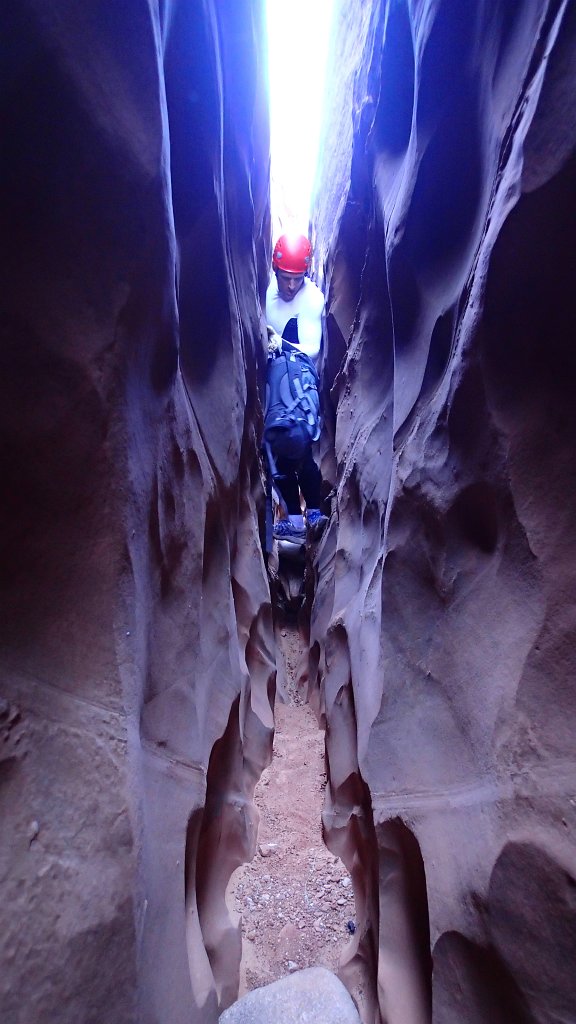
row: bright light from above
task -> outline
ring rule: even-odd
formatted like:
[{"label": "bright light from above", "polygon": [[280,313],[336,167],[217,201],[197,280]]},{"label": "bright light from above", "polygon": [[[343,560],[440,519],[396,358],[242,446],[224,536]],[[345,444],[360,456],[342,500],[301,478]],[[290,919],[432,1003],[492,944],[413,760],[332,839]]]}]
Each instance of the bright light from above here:
[{"label": "bright light from above", "polygon": [[318,155],[324,92],[324,83],[328,51],[333,0],[267,0],[271,133],[271,197],[274,238],[285,231],[307,234]]}]

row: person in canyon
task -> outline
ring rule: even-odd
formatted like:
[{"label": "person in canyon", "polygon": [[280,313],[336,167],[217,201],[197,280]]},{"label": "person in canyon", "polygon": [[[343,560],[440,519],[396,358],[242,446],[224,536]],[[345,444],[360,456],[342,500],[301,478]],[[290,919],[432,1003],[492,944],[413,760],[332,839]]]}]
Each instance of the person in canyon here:
[{"label": "person in canyon", "polygon": [[[296,349],[303,353],[312,363],[312,374],[320,350],[322,335],[322,318],[325,302],[322,292],[307,276],[312,256],[312,245],[305,235],[294,236],[282,235],[275,244],[273,252],[273,271],[266,295],[266,312],[269,340],[268,350],[270,362],[280,353]],[[312,456],[312,438],[299,458],[290,458],[284,453],[273,453],[279,476],[274,480],[286,507],[287,515],[275,524],[273,534],[276,539],[302,543],[306,536],[306,527],[318,533],[328,520],[320,511],[321,488],[321,473]],[[302,515],[301,494],[306,505],[306,516]]]}]

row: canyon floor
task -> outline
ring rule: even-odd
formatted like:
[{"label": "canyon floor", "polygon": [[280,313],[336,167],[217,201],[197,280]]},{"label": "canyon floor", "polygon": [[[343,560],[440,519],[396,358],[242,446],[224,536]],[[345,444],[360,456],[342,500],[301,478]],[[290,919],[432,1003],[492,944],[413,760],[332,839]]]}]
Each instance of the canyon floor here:
[{"label": "canyon floor", "polygon": [[229,908],[242,916],[242,956],[240,994],[273,981],[297,969],[319,964],[337,972],[340,956],[350,936],[349,923],[354,921],[354,901],[350,878],[342,862],[328,851],[322,840],[321,815],[325,784],[324,735],[319,729],[313,712],[300,695],[296,686],[297,667],[301,654],[301,642],[297,632],[287,628],[281,631],[282,654],[286,663],[287,692],[285,703],[278,698],[275,711],[276,729],[273,760],[256,787],[256,802],[260,815],[257,855],[252,862],[239,869],[232,878],[228,892]]}]

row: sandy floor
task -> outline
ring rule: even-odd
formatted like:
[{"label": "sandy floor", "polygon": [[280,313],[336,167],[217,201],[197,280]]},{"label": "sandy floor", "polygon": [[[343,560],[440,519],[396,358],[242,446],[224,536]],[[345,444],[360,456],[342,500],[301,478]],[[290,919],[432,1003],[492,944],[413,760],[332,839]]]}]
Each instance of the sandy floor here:
[{"label": "sandy floor", "polygon": [[343,864],[324,847],[321,834],[321,810],[325,783],[324,760],[324,737],[310,708],[302,703],[294,682],[296,665],[300,655],[300,641],[295,633],[284,629],[282,642],[287,664],[288,702],[276,704],[276,731],[273,762],[265,772],[256,790],[256,801],[260,814],[259,847],[254,861],[236,872],[229,888],[229,906],[243,918],[243,949],[240,994],[275,980],[291,971],[313,965],[323,965],[336,972],[343,947],[350,937],[348,922],[354,921],[354,902],[350,880]]}]

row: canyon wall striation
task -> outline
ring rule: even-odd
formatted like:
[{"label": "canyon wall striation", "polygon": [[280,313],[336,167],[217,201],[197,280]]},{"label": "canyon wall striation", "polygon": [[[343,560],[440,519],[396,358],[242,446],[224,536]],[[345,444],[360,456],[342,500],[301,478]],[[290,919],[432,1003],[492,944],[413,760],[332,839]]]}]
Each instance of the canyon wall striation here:
[{"label": "canyon wall striation", "polygon": [[322,452],[323,476],[335,489],[332,518],[315,560],[316,586],[311,623],[310,690],[325,722],[329,777],[324,819],[327,841],[353,872],[359,924],[341,973],[357,1000],[366,1024],[532,1024],[575,1019],[576,991],[573,957],[576,946],[576,769],[573,738],[576,732],[576,475],[576,367],[574,295],[576,8],[563,2],[395,2],[338,4],[322,178],[314,217],[316,254],[328,297],[327,347],[324,356],[325,435]]},{"label": "canyon wall striation", "polygon": [[0,930],[0,1016],[4,1024],[105,1024],[211,1022],[236,995],[240,939],[225,910],[224,892],[231,871],[254,852],[257,821],[252,799],[255,782],[271,755],[275,675],[269,590],[260,546],[257,512],[263,496],[256,444],[264,353],[260,309],[268,271],[269,244],[267,112],[262,61],[262,6],[252,2],[69,3],[26,0],[5,12],[3,188],[4,237],[0,425],[2,443],[0,701],[0,768],[2,923]]}]

